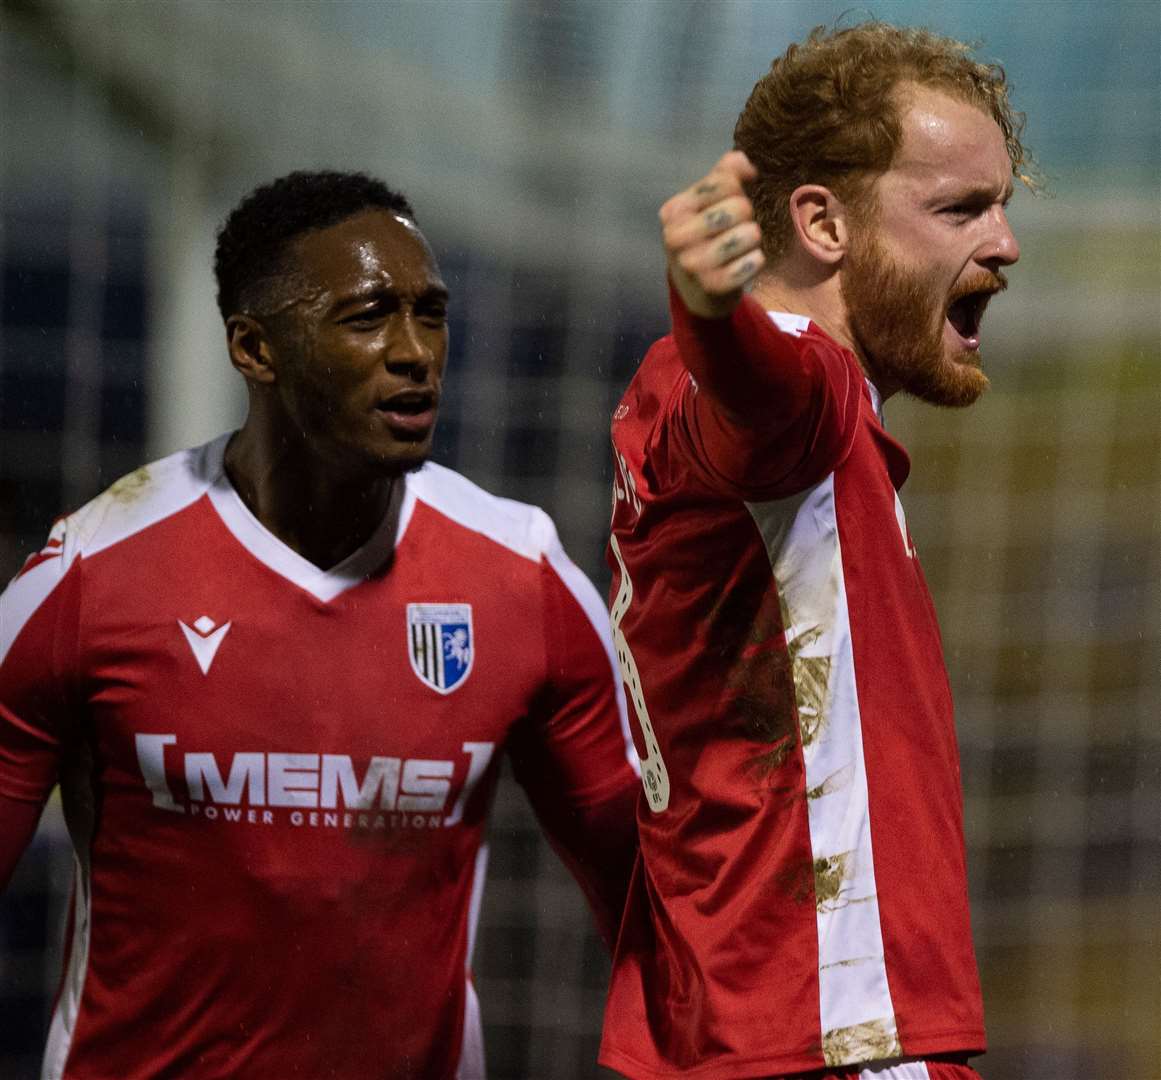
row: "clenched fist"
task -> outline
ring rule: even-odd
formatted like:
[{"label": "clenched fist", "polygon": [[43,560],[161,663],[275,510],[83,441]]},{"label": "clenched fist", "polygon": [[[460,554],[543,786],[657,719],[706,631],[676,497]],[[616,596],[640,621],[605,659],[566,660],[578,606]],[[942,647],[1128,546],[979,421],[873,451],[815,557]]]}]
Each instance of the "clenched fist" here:
[{"label": "clenched fist", "polygon": [[741,185],[758,174],[742,151],[727,152],[702,179],[667,201],[659,211],[670,277],[690,312],[705,318],[726,317],[741,299],[743,289],[766,263],[760,246],[761,232],[753,217],[753,208]]}]

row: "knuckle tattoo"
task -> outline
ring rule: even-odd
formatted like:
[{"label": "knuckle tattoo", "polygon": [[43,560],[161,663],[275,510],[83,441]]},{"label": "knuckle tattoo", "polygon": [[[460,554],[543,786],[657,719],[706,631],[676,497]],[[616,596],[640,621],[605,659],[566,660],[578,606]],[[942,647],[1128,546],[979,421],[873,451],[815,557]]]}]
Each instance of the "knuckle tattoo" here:
[{"label": "knuckle tattoo", "polygon": [[719,229],[724,228],[732,223],[732,217],[729,211],[720,208],[708,211],[705,217],[705,222],[708,227],[712,229]]}]

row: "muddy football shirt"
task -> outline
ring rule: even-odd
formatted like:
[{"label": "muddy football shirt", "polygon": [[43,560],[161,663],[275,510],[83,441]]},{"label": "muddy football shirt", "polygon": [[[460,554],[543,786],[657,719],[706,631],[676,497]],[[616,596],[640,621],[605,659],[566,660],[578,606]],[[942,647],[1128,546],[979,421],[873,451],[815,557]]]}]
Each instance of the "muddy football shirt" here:
[{"label": "muddy football shirt", "polygon": [[247,511],[223,472],[225,438],[143,468],[61,523],[4,594],[0,616],[0,796],[40,804],[58,780],[77,857],[66,967],[45,1057],[44,1076],[55,1078],[287,1078],[478,1077],[483,1070],[479,1015],[467,965],[484,868],[481,837],[501,755],[507,753],[549,835],[582,881],[610,937],[619,911],[625,830],[590,828],[619,807],[630,818],[636,792],[603,603],[562,550],[549,517],[535,508],[493,497],[451,471],[430,463],[397,486],[392,511],[365,545],[332,570],[321,570],[278,541]]},{"label": "muddy football shirt", "polygon": [[952,705],[936,619],[899,498],[909,457],[883,427],[877,396],[852,355],[804,317],[765,313],[749,298],[727,320],[695,320],[673,295],[674,333],[651,348],[614,414],[615,498],[611,544],[613,637],[625,678],[645,790],[639,811],[641,854],[618,947],[605,1023],[602,1062],[631,1077],[754,1078],[896,1057],[983,1048],[982,1010],[968,914],[960,777]]}]

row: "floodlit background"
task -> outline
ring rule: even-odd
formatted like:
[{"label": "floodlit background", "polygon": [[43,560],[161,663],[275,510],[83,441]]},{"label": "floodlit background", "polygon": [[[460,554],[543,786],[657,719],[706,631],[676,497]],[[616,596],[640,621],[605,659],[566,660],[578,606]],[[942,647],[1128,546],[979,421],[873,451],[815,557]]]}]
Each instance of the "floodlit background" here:
[{"label": "floodlit background", "polygon": [[[50,521],[146,460],[238,424],[244,396],[227,362],[209,272],[215,227],[248,188],[297,167],[365,168],[409,193],[454,294],[452,358],[436,456],[491,489],[547,507],[575,559],[604,587],[603,546],[609,506],[608,416],[646,346],[667,324],[655,209],[729,148],[735,115],[774,55],[814,25],[844,16],[851,0],[473,0],[410,2],[219,0],[0,0],[0,579],[40,544]],[[963,415],[891,401],[887,420],[916,463],[903,497],[941,617],[959,713],[975,929],[993,1048],[979,1066],[989,1080],[1157,1080],[1161,1075],[1161,167],[1161,4],[1131,0],[869,0],[846,20],[872,15],[981,42],[980,55],[1004,64],[1053,196],[1016,195],[1011,214],[1024,254],[984,325],[993,391]],[[508,784],[494,814],[492,872],[476,959],[493,1078],[591,1078],[607,966],[574,889]],[[59,924],[70,877],[66,843],[53,811],[0,908],[0,1077],[35,1076],[59,958]]]}]

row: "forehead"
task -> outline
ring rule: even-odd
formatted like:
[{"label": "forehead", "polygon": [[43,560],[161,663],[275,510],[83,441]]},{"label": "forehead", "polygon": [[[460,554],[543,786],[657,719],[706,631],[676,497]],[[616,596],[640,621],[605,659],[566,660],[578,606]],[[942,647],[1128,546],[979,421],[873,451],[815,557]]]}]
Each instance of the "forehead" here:
[{"label": "forehead", "polygon": [[935,89],[907,86],[900,91],[902,142],[892,165],[881,178],[884,188],[900,187],[923,195],[934,196],[952,189],[988,190],[1000,197],[1011,191],[1012,181],[1011,165],[1002,131],[993,118],[979,107]]},{"label": "forehead", "polygon": [[373,209],[361,212],[327,228],[310,231],[294,240],[291,250],[299,269],[311,284],[332,293],[361,288],[373,282],[389,283],[397,288],[419,289],[442,284],[433,253],[422,234],[412,221],[386,210]]}]

